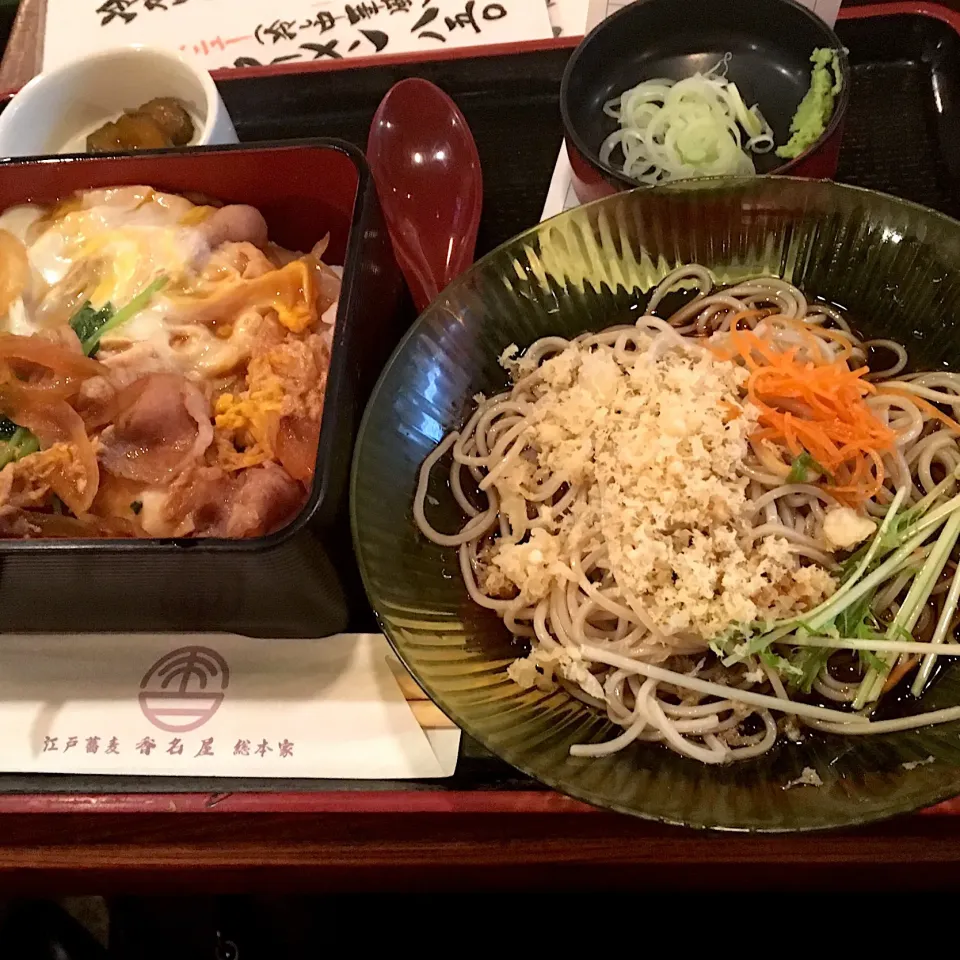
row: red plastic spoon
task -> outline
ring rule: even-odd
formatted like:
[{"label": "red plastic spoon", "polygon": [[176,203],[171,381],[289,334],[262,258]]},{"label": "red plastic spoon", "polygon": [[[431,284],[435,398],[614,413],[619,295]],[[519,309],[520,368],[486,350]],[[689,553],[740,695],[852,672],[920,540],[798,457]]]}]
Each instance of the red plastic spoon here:
[{"label": "red plastic spoon", "polygon": [[379,105],[369,132],[367,155],[375,180],[397,260],[406,278],[418,310],[422,311],[447,284],[473,263],[483,195],[482,174],[476,144],[465,118],[451,98],[429,81],[413,77],[393,85]]}]

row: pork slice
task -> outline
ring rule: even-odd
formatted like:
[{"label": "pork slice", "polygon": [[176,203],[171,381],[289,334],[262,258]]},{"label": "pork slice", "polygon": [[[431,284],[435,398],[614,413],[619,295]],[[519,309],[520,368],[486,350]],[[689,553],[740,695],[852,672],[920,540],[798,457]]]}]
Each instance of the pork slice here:
[{"label": "pork slice", "polygon": [[231,499],[221,535],[231,538],[243,538],[261,536],[274,531],[287,524],[303,506],[305,496],[303,488],[287,474],[285,470],[273,461],[244,471],[240,476],[237,488]]},{"label": "pork slice", "polygon": [[181,376],[165,373],[153,373],[136,381],[121,392],[116,401],[119,412],[113,424],[101,433],[100,459],[104,468],[114,475],[148,484],[167,484],[201,457],[213,439],[213,429],[208,402],[196,386]]}]

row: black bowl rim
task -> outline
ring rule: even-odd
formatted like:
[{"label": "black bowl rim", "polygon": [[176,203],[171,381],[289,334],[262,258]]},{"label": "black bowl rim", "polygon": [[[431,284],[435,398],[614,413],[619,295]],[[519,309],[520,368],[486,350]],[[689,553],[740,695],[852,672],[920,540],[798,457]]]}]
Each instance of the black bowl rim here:
[{"label": "black bowl rim", "polygon": [[[360,456],[369,424],[387,378],[410,342],[420,335],[424,318],[447,293],[442,292],[414,321],[400,340],[383,369],[372,391],[360,422],[352,458],[349,494],[351,533],[355,556],[365,590],[378,624],[398,658],[435,705],[459,728],[502,760],[533,779],[563,794],[592,806],[615,811],[648,822],[700,831],[749,835],[826,834],[879,823],[935,805],[960,795],[960,789],[931,788],[919,802],[897,803],[859,819],[836,820],[815,825],[765,827],[694,823],[623,806],[613,802],[600,806],[587,793],[506,757],[487,746],[486,736],[450,708],[394,640],[390,628],[371,596],[371,585],[358,523],[357,510]],[[479,266],[509,247],[535,235],[547,224],[581,210],[622,201],[629,194],[645,195],[652,190],[660,192],[693,192],[704,189],[733,189],[759,184],[759,177],[697,177],[651,187],[638,187],[567,210],[516,235],[488,253],[452,282],[451,286],[465,281]],[[879,197],[960,229],[960,220],[919,204],[874,189],[831,181],[771,174],[764,178],[809,187],[815,185],[870,197]]]},{"label": "black bowl rim", "polygon": [[[306,502],[300,511],[286,526],[264,536],[240,539],[215,538],[70,539],[0,540],[0,557],[17,554],[48,556],[55,553],[80,554],[90,552],[108,552],[142,556],[190,550],[206,553],[242,553],[268,551],[281,546],[312,525],[327,499],[335,457],[332,450],[336,404],[325,403],[317,452],[315,475]],[[374,194],[372,175],[361,150],[347,141],[334,137],[314,137],[291,140],[270,140],[143,150],[133,153],[71,154],[0,158],[0,175],[7,168],[23,166],[51,166],[53,176],[58,165],[95,164],[102,160],[110,161],[223,153],[242,153],[255,154],[270,151],[332,151],[346,156],[357,172],[357,183],[344,258],[343,288],[337,314],[336,330],[343,331],[341,320],[353,312],[361,280],[359,267],[362,251],[364,228],[371,202],[379,203]],[[326,396],[336,396],[338,386],[347,374],[345,349],[331,351]],[[335,346],[340,337],[335,335]]]},{"label": "black bowl rim", "polygon": [[[635,0],[601,22],[579,43],[568,60],[561,80],[560,95],[560,112],[565,133],[582,157],[609,181],[627,189],[644,186],[600,159],[599,150],[589,146],[581,135],[571,116],[569,87],[574,73],[587,46],[601,38],[608,29],[616,29],[618,21],[643,4],[653,0]],[[764,176],[778,176],[786,174],[804,161],[830,139],[840,127],[847,111],[850,95],[851,75],[847,51],[833,29],[809,9],[796,0],[770,0],[770,2],[791,8],[811,22],[828,42],[823,45],[838,51],[842,86],[829,123],[821,136],[796,157],[785,161]],[[700,180],[710,178],[688,178]]]}]

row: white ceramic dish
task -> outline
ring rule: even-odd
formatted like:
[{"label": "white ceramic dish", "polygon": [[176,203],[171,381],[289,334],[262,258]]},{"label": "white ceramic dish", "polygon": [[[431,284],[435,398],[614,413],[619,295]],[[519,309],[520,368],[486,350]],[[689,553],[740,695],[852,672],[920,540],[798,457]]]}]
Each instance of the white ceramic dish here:
[{"label": "white ceramic dish", "polygon": [[86,136],[107,121],[116,119],[124,110],[133,109],[156,97],[166,96],[178,98],[186,105],[195,122],[196,131],[191,145],[227,144],[238,142],[233,125],[210,74],[190,64],[173,52],[140,45],[132,45],[87,56],[37,76],[20,90],[0,116],[0,158],[85,152]]}]

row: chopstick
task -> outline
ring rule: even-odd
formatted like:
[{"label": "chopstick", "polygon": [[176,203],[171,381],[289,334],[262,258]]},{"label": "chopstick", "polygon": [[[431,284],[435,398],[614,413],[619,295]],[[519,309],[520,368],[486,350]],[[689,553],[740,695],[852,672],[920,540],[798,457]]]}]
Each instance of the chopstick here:
[{"label": "chopstick", "polygon": [[41,71],[44,51],[47,0],[21,0],[0,67],[0,94],[12,93],[18,90]]},{"label": "chopstick", "polygon": [[423,730],[456,730],[455,724],[434,704],[428,700],[408,701],[409,706],[416,720]]},{"label": "chopstick", "polygon": [[389,667],[418,724],[425,730],[455,729],[455,725],[436,705],[432,703],[424,692],[395,656],[390,655],[386,658]]}]

